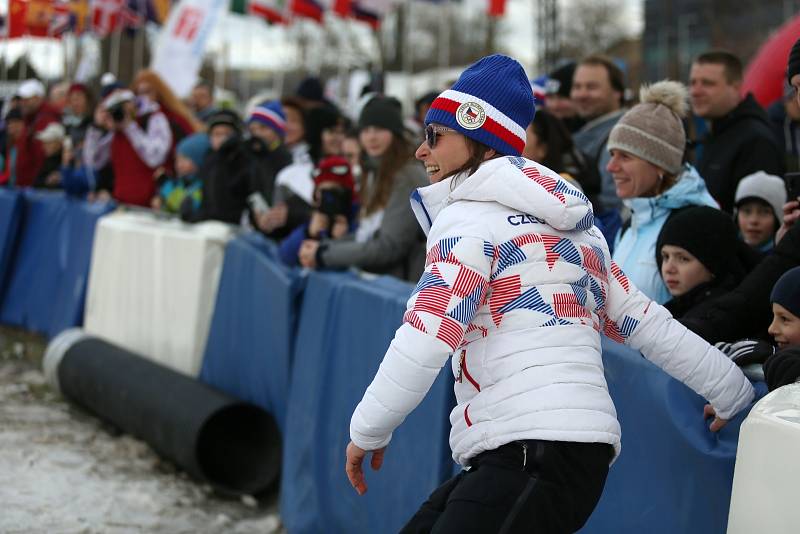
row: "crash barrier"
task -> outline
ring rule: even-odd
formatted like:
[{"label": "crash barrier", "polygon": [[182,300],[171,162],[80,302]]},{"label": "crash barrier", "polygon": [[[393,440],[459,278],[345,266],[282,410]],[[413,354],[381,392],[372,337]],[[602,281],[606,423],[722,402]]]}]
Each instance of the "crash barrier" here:
[{"label": "crash barrier", "polygon": [[279,431],[273,417],[257,406],[234,399],[199,382],[120,347],[91,336],[81,329],[67,329],[52,340],[48,346],[44,361],[45,373],[51,385],[60,391],[64,397],[122,430],[147,442],[157,452],[173,462],[199,480],[204,481],[225,492],[236,494],[254,494],[268,489],[277,480],[281,459]]},{"label": "crash barrier", "polygon": [[[83,313],[87,278],[92,250],[94,228],[100,218],[115,207],[109,203],[88,203],[68,197],[60,192],[26,190],[18,193],[4,190],[0,208],[0,231],[6,232],[2,238],[4,249],[10,242],[15,242],[5,259],[9,265],[0,304],[0,322],[44,334],[51,338],[65,328],[81,324]],[[4,212],[8,205],[18,216]],[[16,194],[18,201],[12,200]]]},{"label": "crash barrier", "polygon": [[87,331],[189,376],[197,376],[200,370],[221,271],[225,245],[235,231],[232,226],[216,222],[207,222],[190,225],[173,218],[169,219],[146,212],[131,211],[116,213],[102,219],[97,228],[91,266],[84,324]]},{"label": "crash barrier", "polygon": [[448,415],[452,406],[452,373],[445,371],[439,375],[426,398],[395,433],[380,471],[374,472],[365,466],[369,491],[360,498],[349,484],[344,472],[345,449],[349,439],[350,416],[376,372],[395,330],[399,326],[412,286],[393,279],[383,278],[367,282],[345,274],[312,273],[308,279],[297,331],[293,371],[289,397],[281,489],[281,518],[290,533],[356,533],[397,532],[432,490],[448,476],[453,466],[447,441],[449,429]]},{"label": "crash barrier", "polygon": [[275,416],[281,429],[285,429],[284,423],[288,398],[292,353],[298,308],[303,282],[298,270],[285,267],[276,259],[277,247],[258,233],[249,233],[231,240],[226,247],[223,268],[199,379],[235,397],[257,404]]},{"label": "crash barrier", "polygon": [[9,271],[11,258],[17,241],[22,209],[22,198],[20,193],[15,190],[0,188],[0,299],[2,296],[4,287]]},{"label": "crash barrier", "polygon": [[[115,297],[98,292],[98,307],[87,308],[87,325],[96,319],[118,325],[131,320],[147,324],[135,326],[142,343],[166,350],[147,356],[180,355],[183,371],[202,368],[202,380],[273,412],[286,437],[280,509],[291,532],[379,532],[396,530],[435,486],[454,472],[447,445],[448,415],[452,402],[451,373],[444,369],[426,400],[396,432],[381,472],[367,474],[370,491],[359,499],[348,485],[342,468],[350,415],[376,370],[401,316],[412,286],[387,278],[365,280],[343,273],[313,273],[306,279],[297,271],[279,266],[273,245],[252,233],[228,242],[219,293],[208,289],[216,284],[213,272],[220,269],[227,235],[195,236],[178,234],[192,231],[175,222],[127,218],[115,214],[101,220],[117,233],[96,249],[91,268]],[[724,532],[727,521],[740,414],[718,434],[711,434],[702,418],[702,399],[634,352],[610,342],[603,342],[606,377],[622,426],[622,453],[612,467],[601,502],[582,532]],[[11,294],[25,296],[2,300],[3,310],[32,306],[19,304],[27,298],[38,302],[35,309],[74,309],[82,288],[77,274],[70,282],[60,275],[59,258],[67,255],[71,266],[80,258],[65,251],[91,245],[94,224],[81,226],[69,218],[80,212],[99,217],[98,207],[38,193],[0,195],[0,207],[22,202],[20,227],[9,274]],[[29,259],[34,233],[46,242],[35,262]],[[190,323],[202,325],[203,317],[212,323],[207,343],[201,326],[189,338]],[[176,224],[175,236],[160,230],[160,226]],[[3,209],[0,222],[10,228],[12,224]],[[183,299],[192,299],[193,307],[174,306]],[[133,228],[134,220],[144,223],[144,231]],[[112,281],[125,290],[114,294]],[[5,232],[4,244],[15,240]],[[42,287],[50,288],[45,302]],[[180,250],[188,258],[173,257]],[[158,333],[159,343],[150,341]],[[24,227],[29,218],[33,228]]]},{"label": "crash barrier", "polygon": [[[724,533],[727,520],[739,427],[748,410],[740,413],[718,433],[712,433],[708,428],[710,421],[703,419],[704,399],[645,359],[637,352],[604,338],[603,343],[603,358],[607,383],[616,407],[622,431],[622,452],[611,468],[601,500],[581,533],[605,533],[612,532],[660,534],[675,533],[699,534]],[[766,388],[763,382],[756,384],[759,394],[763,394]]]},{"label": "crash barrier", "polygon": [[797,504],[797,490],[800,477],[800,458],[798,454],[800,441],[800,384],[791,384],[773,391],[755,405],[741,427],[728,524],[728,534],[747,534],[755,532],[772,533],[796,533],[800,522],[800,508]]}]

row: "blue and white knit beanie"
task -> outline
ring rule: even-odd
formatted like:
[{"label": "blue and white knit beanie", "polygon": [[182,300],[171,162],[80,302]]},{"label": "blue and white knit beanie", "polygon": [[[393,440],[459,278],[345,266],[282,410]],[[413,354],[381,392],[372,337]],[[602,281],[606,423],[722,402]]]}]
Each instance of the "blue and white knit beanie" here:
[{"label": "blue and white knit beanie", "polygon": [[253,108],[247,121],[248,123],[257,122],[261,123],[274,130],[280,137],[285,137],[286,117],[282,107],[279,101],[266,101]]},{"label": "blue and white knit beanie", "polygon": [[525,130],[533,119],[535,112],[534,98],[530,83],[522,66],[515,59],[497,54],[482,58],[464,71],[453,86],[439,95],[433,102],[425,118],[425,124],[434,123],[449,127],[470,138],[494,149],[502,155],[520,156],[525,146],[526,136]]}]

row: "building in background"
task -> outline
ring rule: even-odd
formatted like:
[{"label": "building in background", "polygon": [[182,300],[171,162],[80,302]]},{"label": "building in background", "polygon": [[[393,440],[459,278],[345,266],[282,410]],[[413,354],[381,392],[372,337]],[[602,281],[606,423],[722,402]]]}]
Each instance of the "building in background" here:
[{"label": "building in background", "polygon": [[693,57],[710,48],[724,48],[738,55],[746,64],[770,35],[786,21],[800,12],[800,0],[738,0],[734,2],[727,0],[645,0],[644,5],[645,26],[643,36],[644,80],[651,81],[668,78],[686,81]]}]

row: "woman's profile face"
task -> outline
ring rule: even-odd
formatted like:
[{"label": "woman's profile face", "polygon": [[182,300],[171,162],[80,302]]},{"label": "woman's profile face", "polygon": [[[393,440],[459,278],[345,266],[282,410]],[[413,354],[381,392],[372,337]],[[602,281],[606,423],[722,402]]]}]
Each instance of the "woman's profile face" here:
[{"label": "woman's profile face", "polygon": [[658,176],[663,175],[663,171],[651,163],[622,150],[614,149],[611,153],[611,158],[606,168],[613,176],[617,196],[621,199],[656,196],[661,180]]},{"label": "woman's profile face", "polygon": [[366,153],[371,157],[380,157],[384,154],[391,144],[393,135],[391,131],[387,129],[374,126],[369,126],[362,129],[359,134],[359,140]]},{"label": "woman's profile face", "polygon": [[285,143],[290,146],[302,141],[305,135],[305,132],[302,115],[300,111],[292,107],[286,106],[284,109],[286,117],[285,139]]},{"label": "woman's profile face", "polygon": [[436,134],[435,146],[431,148],[424,140],[415,153],[416,158],[423,162],[431,183],[435,183],[440,181],[465,165],[470,160],[470,152],[465,137],[456,131],[448,129],[440,125],[433,124]]}]

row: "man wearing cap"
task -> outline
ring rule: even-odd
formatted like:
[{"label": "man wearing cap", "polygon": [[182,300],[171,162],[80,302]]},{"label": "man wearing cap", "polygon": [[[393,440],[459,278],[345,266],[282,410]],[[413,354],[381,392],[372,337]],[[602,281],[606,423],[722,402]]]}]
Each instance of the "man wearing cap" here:
[{"label": "man wearing cap", "polygon": [[284,144],[286,121],[286,116],[279,101],[267,101],[255,106],[246,120],[250,136],[245,143],[254,161],[253,178],[255,192],[262,196],[263,203],[254,204],[256,213],[256,225],[270,207],[275,206],[275,180],[278,172],[292,163],[292,156]]},{"label": "man wearing cap", "polygon": [[585,119],[581,118],[578,114],[575,102],[571,99],[571,93],[574,73],[577,66],[575,62],[570,62],[554,70],[548,75],[549,81],[546,87],[546,92],[545,109],[564,123],[571,134],[575,133],[586,123]]},{"label": "man wearing cap", "polygon": [[16,182],[18,186],[31,186],[40,171],[45,158],[41,142],[36,138],[36,134],[45,129],[49,124],[54,122],[58,123],[61,119],[60,113],[45,101],[45,87],[39,80],[29,79],[22,83],[17,92],[21,100],[21,109],[25,125],[25,131],[17,143],[16,166]]},{"label": "man wearing cap", "polygon": [[45,157],[39,173],[35,179],[33,186],[39,188],[60,188],[62,180],[60,169],[62,158],[62,154],[63,142],[66,136],[66,131],[63,125],[53,122],[48,125],[44,130],[36,134],[36,139],[42,143],[43,151]]},{"label": "man wearing cap", "polygon": [[168,120],[157,104],[149,101],[143,101],[137,106],[135,95],[128,89],[116,89],[106,97],[96,111],[93,124],[86,134],[83,157],[86,165],[97,172],[110,162],[114,177],[112,197],[123,203],[149,207],[156,190],[155,172],[158,167],[165,164],[172,145],[172,134]]},{"label": "man wearing cap", "polygon": [[769,120],[765,112],[750,94],[742,98],[740,94],[742,78],[742,65],[740,59],[727,51],[708,51],[698,56],[692,64],[690,75],[690,102],[693,114],[707,121],[709,133],[698,142],[702,150],[694,163],[699,173],[705,180],[709,191],[725,212],[732,213],[737,184],[743,177],[760,170],[771,174],[782,175],[784,168],[783,154],[770,128]]}]

